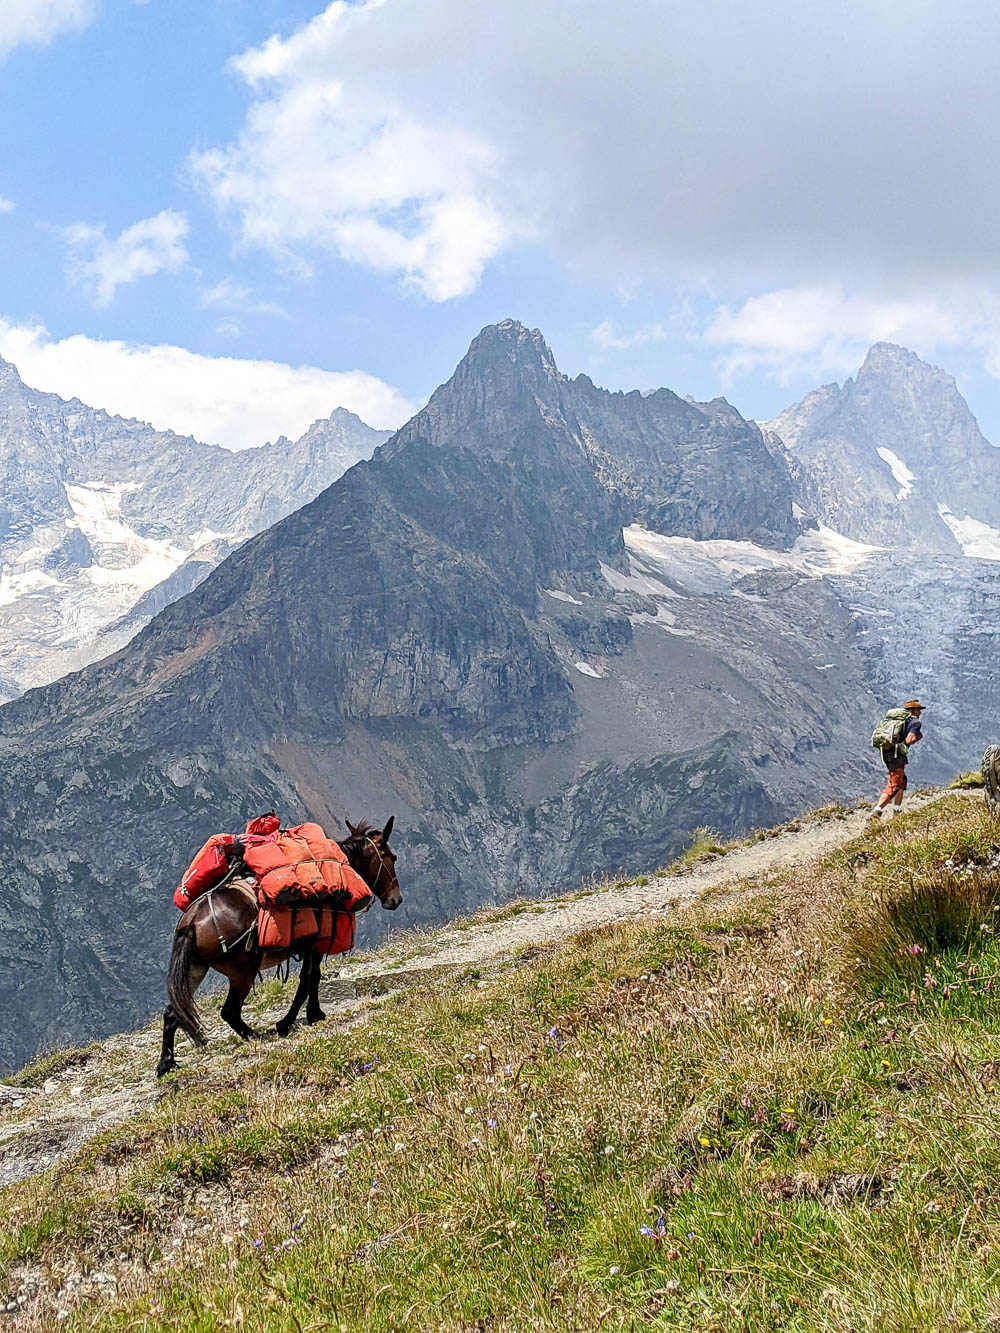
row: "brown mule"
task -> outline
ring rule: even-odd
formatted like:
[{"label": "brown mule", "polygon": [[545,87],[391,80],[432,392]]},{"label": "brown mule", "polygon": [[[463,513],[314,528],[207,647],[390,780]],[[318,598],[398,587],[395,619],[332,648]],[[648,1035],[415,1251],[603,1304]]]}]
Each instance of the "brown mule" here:
[{"label": "brown mule", "polygon": [[[288,1014],[276,1025],[279,1033],[286,1036],[304,1000],[308,1000],[306,1018],[311,1024],[325,1017],[318,1001],[321,956],[315,948],[317,934],[304,935],[288,950],[261,950],[257,943],[257,905],[252,876],[238,863],[233,879],[197,899],[184,913],[176,929],[167,975],[168,1004],[164,1012],[161,1054],[156,1072],[158,1078],[175,1069],[174,1040],[179,1027],[199,1045],[207,1041],[193,996],[209,970],[217,971],[229,979],[229,991],[220,1013],[225,1022],[244,1040],[259,1036],[242,1018],[242,1007],[257,975],[295,955],[303,959],[297,993]],[[349,863],[387,910],[396,910],[403,900],[395,870],[396,856],[387,843],[395,820],[392,816],[381,831],[365,823],[348,826],[350,837],[341,844]]]}]

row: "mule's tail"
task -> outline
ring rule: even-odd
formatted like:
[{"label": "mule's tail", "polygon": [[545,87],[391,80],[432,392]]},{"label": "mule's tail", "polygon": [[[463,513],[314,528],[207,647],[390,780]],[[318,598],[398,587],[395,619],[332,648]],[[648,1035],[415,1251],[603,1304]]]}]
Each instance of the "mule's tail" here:
[{"label": "mule's tail", "polygon": [[173,946],[169,963],[166,984],[168,1001],[182,1029],[199,1045],[203,1045],[207,1040],[194,999],[190,983],[191,964],[195,946],[193,929],[189,927],[175,934]]}]

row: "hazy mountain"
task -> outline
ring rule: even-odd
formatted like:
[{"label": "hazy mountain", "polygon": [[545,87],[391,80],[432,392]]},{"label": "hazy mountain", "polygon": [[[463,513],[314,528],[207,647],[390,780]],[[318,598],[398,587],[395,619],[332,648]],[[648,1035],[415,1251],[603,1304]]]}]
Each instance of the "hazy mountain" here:
[{"label": "hazy mountain", "polygon": [[764,426],[791,451],[798,502],[812,514],[844,534],[879,546],[1000,558],[1000,452],[986,441],[952,377],[901,347],[879,342],[871,348],[856,378],[819,388]]},{"label": "hazy mountain", "polygon": [[[143,618],[165,604],[171,591],[180,596],[233,548],[309,500],[356,461],[371,454],[389,433],[374,431],[342,408],[313,425],[302,438],[234,453],[100,411],[25,387],[13,366],[0,360],[0,700],[102,656],[144,622]],[[120,625],[109,641],[101,631]]]},{"label": "hazy mountain", "polygon": [[916,684],[932,697],[921,776],[940,777],[977,746],[962,700],[983,717],[997,714],[996,672],[981,669],[1000,649],[995,562],[880,553],[793,512],[793,479],[782,451],[723,401],[696,405],[669,392],[613,394],[560,374],[541,336],[509,321],[483,330],[450,380],[369,462],[359,463],[311,503],[245,544],[112,658],[0,708],[0,998],[17,1021],[0,1034],[0,1059],[14,1063],[49,1038],[63,1041],[130,1024],[161,1002],[175,879],[198,841],[266,805],[337,826],[342,816],[396,817],[405,903],[394,927],[451,915],[493,898],[568,886],[611,869],[644,868],[677,852],[700,823],[731,831],[867,788],[877,780],[867,740],[876,714]]}]

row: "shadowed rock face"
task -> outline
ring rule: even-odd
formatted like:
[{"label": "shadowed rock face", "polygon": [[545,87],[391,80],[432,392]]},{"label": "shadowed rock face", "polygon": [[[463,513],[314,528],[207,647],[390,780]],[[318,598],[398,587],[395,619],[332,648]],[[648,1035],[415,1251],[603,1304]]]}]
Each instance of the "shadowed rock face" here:
[{"label": "shadowed rock face", "polygon": [[[870,691],[884,665],[852,607],[854,577],[814,578],[802,564],[791,507],[792,483],[780,454],[726,404],[692,405],[669,393],[614,395],[560,375],[540,335],[510,321],[482,332],[452,378],[394,438],[308,505],[240,548],[188,595],[168,606],[120,653],[0,709],[0,998],[17,1020],[0,1032],[0,1061],[13,1065],[46,1040],[66,1041],[134,1023],[159,1004],[173,912],[169,895],[192,850],[204,837],[268,806],[338,828],[342,818],[395,816],[405,903],[392,925],[416,924],[471,909],[488,899],[565,887],[608,870],[648,868],[678,852],[699,823],[732,833],[869,783],[865,745],[879,702]],[[622,534],[640,518],[648,550]]]},{"label": "shadowed rock face", "polygon": [[[806,511],[848,536],[876,545],[955,555],[963,549],[953,523],[970,518],[1000,530],[1000,452],[986,441],[952,377],[903,348],[881,342],[873,346],[855,379],[820,388],[764,426],[789,448],[798,501]],[[940,513],[942,506],[954,517],[951,525]]]}]

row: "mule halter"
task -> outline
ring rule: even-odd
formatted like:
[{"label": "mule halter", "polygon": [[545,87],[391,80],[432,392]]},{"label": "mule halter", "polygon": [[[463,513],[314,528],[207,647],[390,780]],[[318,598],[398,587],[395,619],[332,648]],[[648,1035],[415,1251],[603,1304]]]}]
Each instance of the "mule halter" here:
[{"label": "mule halter", "polygon": [[380,882],[382,874],[386,869],[385,862],[381,851],[370,835],[365,834],[365,839],[372,847],[378,860],[379,866],[378,872],[374,881],[369,887],[372,893],[375,894],[377,887]]}]

